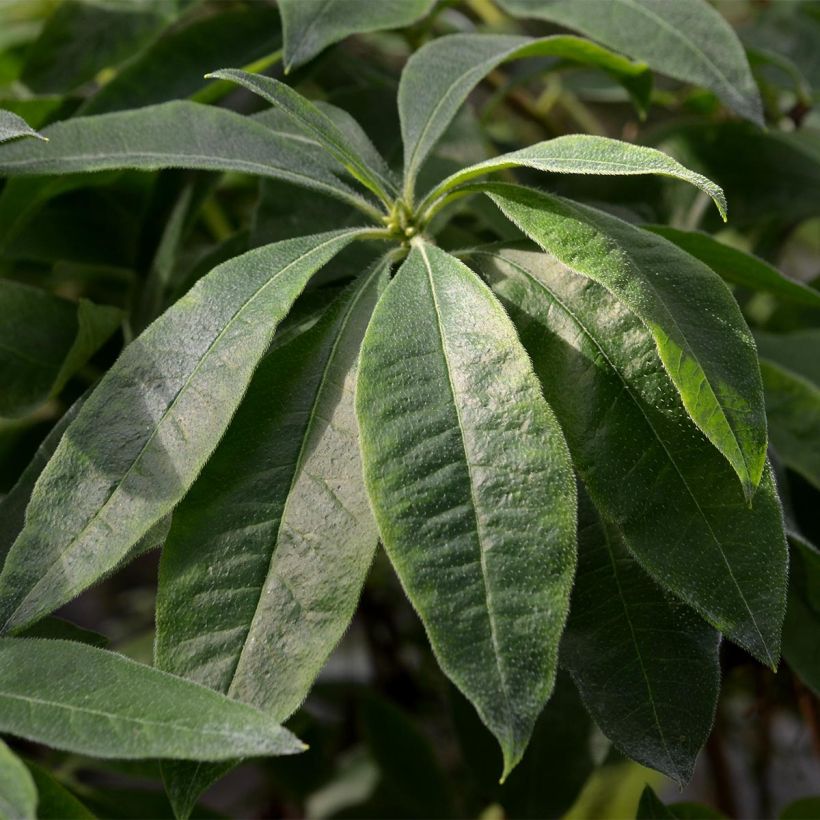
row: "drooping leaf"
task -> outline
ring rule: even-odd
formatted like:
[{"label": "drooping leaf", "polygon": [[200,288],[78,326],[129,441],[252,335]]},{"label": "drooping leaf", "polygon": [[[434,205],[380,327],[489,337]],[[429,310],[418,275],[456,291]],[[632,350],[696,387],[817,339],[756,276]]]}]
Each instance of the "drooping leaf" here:
[{"label": "drooping leaf", "polygon": [[264,713],[203,687],[143,665],[112,652],[62,640],[3,638],[0,644],[0,728],[4,732],[67,751],[118,759],[174,757],[195,760],[218,760],[245,755],[275,755],[301,752],[304,744]]},{"label": "drooping leaf", "polygon": [[760,482],[766,459],[767,432],[763,395],[754,342],[738,306],[724,282],[706,266],[667,241],[595,209],[554,196],[514,186],[489,186],[491,198],[524,233],[537,242],[547,253],[580,274],[602,284],[641,319],[653,335],[661,359],[690,416],[734,468],[749,499]]},{"label": "drooping leaf", "polygon": [[24,764],[1,739],[0,742],[0,817],[4,820],[36,820],[37,794],[35,785],[29,772]]},{"label": "drooping leaf", "polygon": [[570,670],[586,705],[601,730],[630,758],[660,771],[684,785],[691,778],[698,753],[709,735],[719,692],[720,671],[718,656],[719,635],[689,608],[657,587],[631,556],[615,527],[601,521],[586,498],[580,505],[579,526],[579,566],[571,604],[571,614],[561,645],[561,663]]},{"label": "drooping leaf", "polygon": [[55,609],[116,566],[129,550],[181,500],[216,446],[235,411],[276,328],[312,274],[361,232],[351,230],[294,239],[257,249],[217,267],[125,349],[72,422],[34,488],[24,528],[7,557],[0,579],[0,616],[2,632],[20,628]]},{"label": "drooping leaf", "polygon": [[25,120],[16,114],[6,110],[0,110],[0,143],[20,137],[35,137],[42,140],[47,139],[40,134],[28,125]]},{"label": "drooping leaf", "polygon": [[471,701],[502,746],[505,777],[521,758],[536,719],[553,686],[558,640],[564,622],[575,563],[575,487],[562,432],[543,399],[527,358],[506,315],[490,293],[466,267],[441,250],[418,242],[378,304],[363,343],[356,395],[366,485],[385,547],[408,595],[420,615],[441,667]]},{"label": "drooping leaf", "polygon": [[288,71],[307,62],[328,46],[337,42],[352,34],[404,27],[425,16],[437,0],[379,0],[375,3],[358,0],[280,0],[279,4],[284,32],[284,42],[285,66]]},{"label": "drooping leaf", "polygon": [[655,581],[688,603],[728,637],[771,666],[776,663],[785,601],[787,557],[781,509],[768,467],[749,507],[729,465],[692,423],[658,357],[654,339],[639,319],[601,286],[538,251],[529,249],[506,249],[472,254],[511,313],[552,406],[565,432],[576,469],[598,511],[619,528],[630,551]]},{"label": "drooping leaf", "polygon": [[817,635],[820,628],[820,550],[796,532],[789,532],[789,539],[792,563],[789,579],[789,598],[783,632],[783,654],[790,666],[815,693],[820,693],[820,647],[817,640]]},{"label": "drooping leaf", "polygon": [[[355,178],[386,203],[390,201],[390,195],[397,193],[390,170],[378,153],[368,142],[368,162],[363,158],[330,117],[310,101],[284,83],[272,78],[233,69],[223,69],[211,72],[208,77],[230,81],[250,90],[278,107],[306,133],[311,136]],[[374,157],[378,160],[376,166],[372,162]]]},{"label": "drooping leaf", "polygon": [[718,11],[702,0],[581,0],[499,0],[499,4],[511,15],[544,19],[578,31],[611,48],[645,62],[659,72],[682,81],[699,85],[712,91],[729,107],[744,117],[758,124],[763,125],[762,104],[743,47],[732,28]]},{"label": "drooping leaf", "polygon": [[660,225],[649,225],[644,228],[667,239],[702,261],[729,282],[756,291],[768,292],[785,300],[814,307],[820,307],[820,292],[784,275],[771,265],[758,257],[727,245],[704,233],[696,231],[687,231]]},{"label": "drooping leaf", "polygon": [[455,188],[477,178],[509,168],[521,166],[554,173],[609,175],[662,175],[688,182],[711,196],[722,217],[726,218],[726,200],[720,187],[701,175],[691,171],[671,157],[657,150],[599,136],[577,134],[559,137],[464,168],[443,181],[425,197],[420,210],[428,203],[432,204]]},{"label": "drooping leaf", "polygon": [[405,195],[411,198],[418,173],[424,161],[474,87],[488,74],[504,62],[529,57],[557,57],[591,65],[605,70],[632,90],[642,101],[648,96],[651,81],[645,67],[634,63],[588,40],[571,36],[556,36],[539,39],[502,35],[455,34],[433,40],[414,53],[405,66],[400,81],[398,100],[404,151]]},{"label": "drooping leaf", "polygon": [[84,299],[76,304],[39,289],[10,280],[0,279],[0,382],[3,386],[0,396],[0,416],[10,417],[25,414],[59,392],[68,381],[119,327],[122,314],[117,308],[96,305]]},{"label": "drooping leaf", "polygon": [[49,143],[23,141],[0,145],[0,174],[8,176],[58,174],[129,168],[148,170],[175,167],[220,171],[236,171],[272,177],[325,192],[366,210],[369,204],[336,175],[342,170],[333,159],[302,135],[267,126],[255,118],[248,118],[227,110],[184,101],[176,101],[134,110],[73,119],[57,123],[44,129]]}]

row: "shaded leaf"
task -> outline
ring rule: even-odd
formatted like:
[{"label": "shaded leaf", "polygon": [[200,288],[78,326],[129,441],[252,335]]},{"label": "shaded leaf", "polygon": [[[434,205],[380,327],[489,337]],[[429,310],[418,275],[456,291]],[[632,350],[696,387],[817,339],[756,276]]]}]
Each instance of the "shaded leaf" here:
[{"label": "shaded leaf", "polygon": [[77,642],[100,648],[106,648],[109,642],[104,635],[78,626],[66,620],[55,617],[47,617],[24,630],[20,637],[32,638],[57,639]]},{"label": "shaded leaf", "polygon": [[0,742],[0,816],[5,820],[36,820],[37,794],[35,785],[29,772],[24,764],[1,739]]},{"label": "shaded leaf", "polygon": [[817,635],[820,628],[820,550],[796,532],[789,532],[789,539],[792,563],[789,581],[789,597],[783,632],[783,654],[790,666],[816,693],[820,694],[820,647],[817,640]]},{"label": "shaded leaf", "polygon": [[65,787],[41,766],[31,761],[26,761],[26,765],[37,788],[38,796],[37,816],[39,820],[93,820],[94,816],[89,809],[85,806]]},{"label": "shaded leaf", "polygon": [[636,820],[674,820],[675,816],[671,811],[658,797],[651,786],[647,785],[641,795],[636,816]]}]

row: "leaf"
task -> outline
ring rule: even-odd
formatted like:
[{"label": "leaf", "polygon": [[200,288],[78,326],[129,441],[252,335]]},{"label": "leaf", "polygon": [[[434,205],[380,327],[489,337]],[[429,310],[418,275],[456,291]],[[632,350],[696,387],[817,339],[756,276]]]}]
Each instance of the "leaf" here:
[{"label": "leaf", "polygon": [[388,205],[396,191],[388,166],[369,143],[369,158],[376,156],[379,161],[376,167],[366,162],[330,117],[306,98],[287,85],[273,78],[252,74],[236,69],[221,69],[208,74],[208,78],[223,79],[237,84],[260,96],[280,109],[300,127],[302,131],[311,136],[354,177],[384,202]]},{"label": "leaf", "polygon": [[562,35],[539,39],[502,35],[456,34],[432,40],[414,53],[407,62],[401,76],[398,99],[404,150],[405,196],[411,200],[417,174],[426,158],[472,90],[488,74],[504,62],[530,57],[551,57],[564,58],[601,68],[622,82],[643,100],[648,94],[651,81],[645,67],[634,63],[594,43],[577,37]]},{"label": "leaf", "polygon": [[807,328],[789,333],[777,334],[758,331],[755,336],[760,356],[801,377],[814,385],[820,385],[820,328]]},{"label": "leaf", "polygon": [[712,91],[728,106],[742,116],[763,126],[762,102],[742,45],[733,30],[720,13],[701,0],[677,0],[673,3],[662,0],[565,0],[499,0],[499,5],[511,15],[544,19],[578,31],[617,51],[643,61],[659,72],[687,83],[694,83]]},{"label": "leaf", "polygon": [[117,565],[133,545],[180,501],[213,451],[238,406],[275,329],[314,272],[362,232],[350,230],[285,241],[254,250],[215,268],[129,346],[97,386],[65,433],[52,458],[39,477],[26,514],[26,525],[7,557],[0,579],[0,632],[19,629],[62,605]]},{"label": "leaf", "polygon": [[[289,342],[273,346],[254,377],[242,405],[221,443],[178,510],[162,556],[157,606],[156,666],[196,681],[263,710],[279,721],[287,719],[303,701],[325,661],[351,621],[378,540],[362,479],[352,389],[360,342],[377,297],[385,285],[390,265],[381,261],[340,297],[318,323]],[[195,795],[217,774],[212,768],[164,767],[164,778],[171,794]]]},{"label": "leaf", "polygon": [[547,252],[575,272],[599,282],[641,319],[653,335],[661,360],[691,417],[734,468],[749,499],[761,480],[766,458],[766,421],[760,374],[753,340],[735,300],[724,283],[711,270],[670,243],[603,212],[555,196],[509,185],[488,186],[489,194],[507,217]]},{"label": "leaf", "polygon": [[16,142],[0,146],[0,173],[8,176],[58,174],[129,168],[147,170],[175,167],[219,171],[236,171],[281,179],[335,196],[367,212],[376,210],[337,177],[337,164],[304,136],[266,126],[263,122],[226,110],[184,101],[176,101],[129,111],[77,118],[57,123],[43,130],[51,143]]},{"label": "leaf", "polygon": [[33,129],[19,116],[9,111],[0,109],[0,143],[20,137],[35,137],[41,140],[47,139]]},{"label": "leaf", "polygon": [[448,177],[426,196],[418,210],[423,210],[427,205],[436,211],[435,203],[455,188],[476,178],[508,168],[523,166],[541,171],[558,173],[608,175],[639,175],[650,174],[666,176],[688,182],[708,194],[713,200],[723,218],[726,219],[726,201],[721,189],[707,178],[691,171],[671,157],[657,150],[599,136],[577,134],[559,137],[467,167]]},{"label": "leaf", "polygon": [[94,820],[94,815],[66,788],[46,770],[32,761],[26,761],[26,765],[37,789],[38,796],[37,815],[39,820]]},{"label": "leaf", "polygon": [[364,339],[358,376],[356,404],[362,445],[365,481],[384,545],[410,599],[420,615],[441,668],[468,697],[502,746],[505,777],[521,758],[538,715],[553,688],[558,639],[564,624],[575,563],[575,486],[562,433],[543,398],[526,355],[500,305],[468,269],[440,249],[418,242],[380,301]]},{"label": "leaf", "polygon": [[796,532],[789,532],[789,540],[792,563],[790,572],[788,605],[783,630],[783,654],[790,666],[816,693],[820,693],[820,649],[816,637],[820,628],[820,551],[806,539]]},{"label": "leaf", "polygon": [[587,708],[601,730],[631,759],[660,771],[683,785],[691,779],[698,753],[710,734],[719,691],[720,669],[718,656],[719,636],[690,609],[661,591],[629,554],[616,528],[599,520],[588,500],[580,504],[579,527],[579,566],[571,604],[571,614],[561,645],[561,663],[571,672]]},{"label": "leaf", "polygon": [[82,628],[66,620],[55,617],[47,617],[34,624],[23,632],[21,637],[32,638],[40,638],[53,640],[58,639],[77,642],[100,648],[107,648],[109,641],[105,636],[97,632]]},{"label": "leaf", "polygon": [[729,465],[692,423],[658,357],[653,338],[638,318],[602,287],[536,250],[510,248],[471,254],[510,312],[567,438],[576,471],[602,517],[618,527],[631,553],[659,585],[673,592],[739,645],[770,665],[776,664],[785,599],[787,556],[780,505],[768,467],[752,503],[749,507]]},{"label": "leaf", "polygon": [[647,785],[642,792],[636,815],[636,820],[675,820],[675,816],[672,812],[658,797],[651,786]]},{"label": "leaf", "polygon": [[791,279],[760,258],[727,245],[704,233],[697,231],[687,231],[660,225],[646,225],[645,229],[662,236],[706,264],[728,282],[756,291],[768,292],[784,300],[820,308],[820,293],[798,281]]},{"label": "leaf", "polygon": [[219,760],[237,756],[293,754],[305,748],[297,739],[266,714],[206,688],[137,663],[115,653],[68,641],[12,638],[0,638],[0,728],[4,732],[65,751],[122,759],[175,757],[196,760]]},{"label": "leaf", "polygon": [[364,3],[359,0],[280,0],[279,5],[284,32],[284,61],[287,72],[309,61],[328,46],[340,41],[352,34],[404,27],[425,16],[437,0],[381,0],[377,3]]},{"label": "leaf", "polygon": [[799,799],[788,804],[781,812],[779,816],[779,820],[807,820],[820,814],[820,796],[812,796]]},{"label": "leaf", "polygon": [[29,771],[23,763],[1,739],[0,742],[0,816],[5,820],[36,820],[37,792]]},{"label": "leaf", "polygon": [[24,415],[58,393],[66,383],[93,355],[120,325],[122,314],[118,308],[96,305],[84,299],[76,304],[39,289],[5,279],[0,279],[0,381],[4,385],[0,397],[0,416],[13,417]]}]

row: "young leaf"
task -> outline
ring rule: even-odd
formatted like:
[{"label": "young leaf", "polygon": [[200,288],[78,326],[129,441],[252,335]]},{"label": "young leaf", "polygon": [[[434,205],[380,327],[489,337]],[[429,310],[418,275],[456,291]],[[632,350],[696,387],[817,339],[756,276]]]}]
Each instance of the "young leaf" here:
[{"label": "young leaf", "polygon": [[428,43],[412,55],[405,66],[400,80],[398,101],[404,150],[405,196],[411,199],[418,173],[426,158],[474,87],[488,74],[504,62],[529,57],[554,57],[567,59],[598,67],[613,75],[643,99],[648,95],[651,81],[645,67],[634,63],[590,41],[567,35],[538,39],[504,35],[458,34],[439,38]]},{"label": "young leaf", "polygon": [[41,140],[47,140],[47,138],[40,134],[29,126],[20,116],[9,111],[0,109],[0,143],[20,137],[35,137]]},{"label": "young leaf", "polygon": [[26,515],[26,525],[7,557],[0,579],[0,632],[18,629],[59,607],[118,564],[132,546],[181,500],[216,446],[235,411],[276,328],[312,274],[361,232],[350,230],[290,240],[251,251],[216,268],[129,345],[80,410],[36,484]]},{"label": "young leaf", "polygon": [[181,100],[135,110],[62,121],[43,130],[51,142],[47,144],[26,141],[0,145],[0,174],[9,176],[59,174],[128,168],[150,170],[172,167],[222,171],[236,171],[278,178],[340,198],[366,212],[375,212],[374,208],[336,176],[342,169],[328,155],[303,135],[266,126],[263,122],[222,109]]},{"label": "young leaf", "polygon": [[356,395],[366,485],[385,547],[409,597],[421,616],[441,667],[473,703],[502,746],[505,777],[522,756],[537,717],[553,686],[559,635],[564,623],[575,564],[575,486],[563,435],[542,395],[528,360],[505,313],[489,291],[465,266],[439,249],[418,241],[377,307],[363,342]]},{"label": "young leaf", "polygon": [[375,2],[363,2],[359,0],[280,0],[279,5],[284,33],[284,61],[287,72],[307,62],[328,46],[340,41],[351,34],[404,27],[426,15],[437,0],[379,0]]},{"label": "young leaf", "polygon": [[233,82],[255,93],[279,108],[306,133],[310,135],[360,182],[385,203],[389,203],[396,190],[388,167],[371,145],[368,157],[378,156],[378,166],[373,167],[361,157],[332,119],[319,108],[287,85],[273,78],[257,75],[234,69],[223,69],[210,73],[208,77]]},{"label": "young leaf", "polygon": [[198,685],[143,665],[112,652],[62,640],[3,638],[0,643],[0,731],[60,749],[94,756],[123,759],[144,758],[178,758],[194,760],[220,760],[243,755],[276,755],[300,752],[305,746],[267,714]]},{"label": "young leaf", "polygon": [[0,279],[0,382],[3,386],[0,396],[0,416],[10,417],[23,415],[59,392],[69,380],[119,327],[123,313],[117,308],[96,305],[84,299],[76,304],[45,291],[5,279]]},{"label": "young leaf", "polygon": [[787,557],[781,509],[768,468],[750,507],[729,465],[692,423],[658,357],[654,339],[639,319],[601,286],[535,250],[503,249],[474,255],[512,315],[568,441],[576,469],[601,516],[617,525],[630,551],[657,583],[688,603],[717,628],[770,666],[776,663],[785,600]]},{"label": "young leaf", "polygon": [[473,179],[505,169],[521,166],[554,173],[608,175],[640,175],[649,174],[666,176],[688,182],[708,194],[714,201],[722,217],[726,219],[726,200],[720,187],[707,178],[688,169],[671,157],[658,150],[600,136],[578,134],[559,137],[467,167],[448,177],[426,196],[418,210],[423,211],[429,204],[434,208],[434,203],[453,189]]},{"label": "young leaf", "polygon": [[762,103],[743,48],[736,34],[720,13],[703,0],[592,0],[550,0],[499,0],[499,4],[511,15],[544,19],[578,31],[611,48],[645,62],[659,72],[688,83],[694,83],[712,91],[733,110],[758,124],[763,126]]},{"label": "young leaf", "polygon": [[660,225],[648,225],[644,228],[657,234],[674,243],[691,255],[699,259],[730,283],[742,286],[751,290],[768,292],[784,300],[813,307],[820,307],[820,292],[782,274],[777,269],[758,257],[726,245],[709,235],[698,231],[687,231]]},{"label": "young leaf", "polygon": [[792,563],[790,575],[788,604],[783,633],[783,654],[790,666],[816,693],[820,693],[820,652],[818,648],[817,635],[820,628],[820,551],[798,533],[789,532]]},{"label": "young leaf", "polygon": [[36,820],[37,791],[29,771],[23,763],[1,739],[0,742],[0,818],[7,820]]},{"label": "young leaf", "polygon": [[660,771],[684,785],[691,778],[698,753],[709,735],[719,692],[720,672],[718,655],[719,635],[690,609],[661,591],[629,554],[616,528],[601,521],[587,499],[580,503],[578,572],[571,604],[571,613],[561,645],[561,663],[571,671],[585,704],[601,730],[630,758]]},{"label": "young leaf", "polygon": [[751,499],[763,473],[766,457],[767,432],[762,387],[754,342],[737,304],[726,285],[709,268],[665,240],[600,211],[544,193],[509,185],[488,186],[491,198],[513,222],[549,254],[580,274],[602,284],[642,320],[654,337],[658,353],[690,416],[735,469],[747,497]]}]

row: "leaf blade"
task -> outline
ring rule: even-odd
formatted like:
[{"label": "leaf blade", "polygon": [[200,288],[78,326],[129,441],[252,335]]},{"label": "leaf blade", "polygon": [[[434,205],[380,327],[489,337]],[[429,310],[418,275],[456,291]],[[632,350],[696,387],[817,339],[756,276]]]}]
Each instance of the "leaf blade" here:
[{"label": "leaf blade", "polygon": [[5,743],[0,738],[0,816],[9,820],[36,820],[37,791],[33,780],[27,768]]},{"label": "leaf blade", "polygon": [[42,140],[47,140],[43,135],[31,128],[20,116],[9,111],[0,109],[0,143],[21,137],[33,137]]}]

